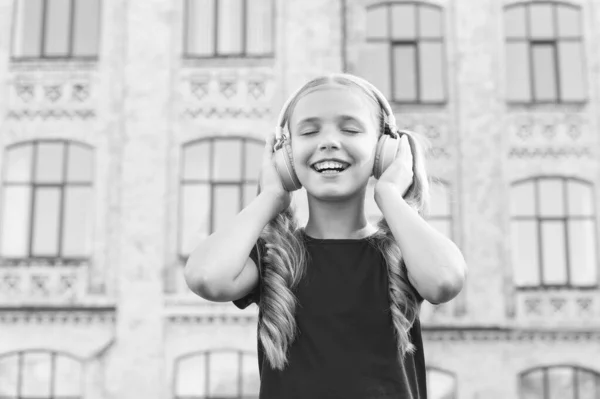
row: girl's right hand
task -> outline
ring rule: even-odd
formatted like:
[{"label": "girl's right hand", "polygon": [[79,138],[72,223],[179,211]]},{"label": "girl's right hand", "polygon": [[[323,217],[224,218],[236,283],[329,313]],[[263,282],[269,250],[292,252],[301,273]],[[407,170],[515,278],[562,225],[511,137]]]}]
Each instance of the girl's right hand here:
[{"label": "girl's right hand", "polygon": [[259,176],[259,190],[260,194],[264,193],[267,195],[271,195],[275,198],[278,205],[276,211],[276,215],[288,208],[291,202],[291,193],[284,189],[275,165],[273,148],[275,143],[275,134],[273,133],[267,136],[263,155],[262,166]]}]

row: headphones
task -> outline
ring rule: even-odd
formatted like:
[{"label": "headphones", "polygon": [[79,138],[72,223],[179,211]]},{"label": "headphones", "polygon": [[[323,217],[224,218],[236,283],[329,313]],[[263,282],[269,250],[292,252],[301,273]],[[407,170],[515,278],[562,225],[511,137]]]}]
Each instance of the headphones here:
[{"label": "headphones", "polygon": [[[379,104],[387,117],[387,121],[384,124],[383,133],[379,139],[376,148],[373,172],[374,177],[378,179],[394,160],[399,149],[399,139],[405,132],[397,130],[395,117],[390,105],[381,92],[374,86],[365,80],[352,75],[344,74],[337,74],[333,77],[341,77],[351,81],[361,87],[367,86],[376,98]],[[302,86],[293,95],[288,98],[279,115],[275,133],[276,142],[273,149],[275,166],[281,180],[284,189],[289,192],[300,189],[302,186],[297,176],[294,166],[291,146],[289,140],[282,132],[287,121],[286,115],[292,102],[302,90],[306,86]]]}]

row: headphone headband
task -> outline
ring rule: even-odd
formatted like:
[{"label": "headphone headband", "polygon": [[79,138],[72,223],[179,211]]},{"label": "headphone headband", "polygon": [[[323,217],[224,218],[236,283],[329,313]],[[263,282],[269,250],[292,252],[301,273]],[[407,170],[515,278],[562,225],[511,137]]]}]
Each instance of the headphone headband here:
[{"label": "headphone headband", "polygon": [[[333,74],[328,77],[335,78],[340,78],[349,80],[359,86],[366,86],[376,98],[380,106],[384,111],[387,117],[388,125],[394,130],[396,127],[396,120],[392,109],[389,103],[383,94],[373,84],[362,78],[349,74]],[[276,144],[275,142],[274,151],[278,150],[282,145],[285,140],[285,136],[283,134],[283,129],[288,120],[285,117],[289,107],[294,99],[299,95],[301,91],[305,88],[306,84],[304,84],[293,93],[286,101],[282,108],[278,117],[275,132]]]}]

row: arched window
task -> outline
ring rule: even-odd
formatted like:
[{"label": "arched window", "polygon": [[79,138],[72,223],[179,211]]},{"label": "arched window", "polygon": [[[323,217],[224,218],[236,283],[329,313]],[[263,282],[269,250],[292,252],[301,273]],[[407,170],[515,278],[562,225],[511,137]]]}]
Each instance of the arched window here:
[{"label": "arched window", "polygon": [[537,368],[525,371],[519,375],[519,399],[551,399],[555,398],[566,399],[596,399],[600,397],[600,373],[575,366],[550,366]]},{"label": "arched window", "polygon": [[51,351],[37,350],[32,350],[0,355],[0,398],[12,399],[23,398],[49,399],[60,398],[78,399],[83,397],[82,393],[83,371],[81,362],[77,359],[70,356]]},{"label": "arched window", "polygon": [[538,1],[507,6],[504,13],[506,45],[507,95],[508,101],[523,103],[564,103],[585,101],[586,97],[581,11],[578,6],[550,1]]},{"label": "arched window", "polygon": [[446,101],[445,74],[445,54],[443,13],[440,7],[424,3],[408,2],[386,2],[368,6],[367,11],[367,34],[366,53],[363,58],[365,62],[361,68],[362,74],[381,90],[386,97],[392,101],[400,103],[442,103]]},{"label": "arched window", "polygon": [[62,140],[41,140],[23,143],[8,147],[5,156],[1,215],[0,224],[0,253],[4,261],[29,259],[33,258],[54,261],[78,261],[90,257],[93,197],[92,187],[93,181],[93,152],[89,146],[79,143]]},{"label": "arched window", "polygon": [[258,399],[260,381],[258,373],[257,358],[256,353],[225,349],[199,352],[183,356],[176,360],[174,374],[174,399],[224,399],[229,398]]},{"label": "arched window", "polygon": [[187,143],[183,146],[180,195],[180,221],[179,250],[181,256],[187,256],[191,250],[190,237],[204,238],[229,221],[257,195],[258,177],[261,166],[264,142],[255,139],[240,137],[215,137]]},{"label": "arched window", "polygon": [[98,57],[100,17],[100,0],[16,0],[15,5],[13,39],[13,59],[89,58],[94,59]]},{"label": "arched window", "polygon": [[457,399],[457,384],[455,376],[451,373],[439,369],[428,367],[427,370],[427,397],[430,399]]},{"label": "arched window", "polygon": [[558,177],[537,177],[513,183],[511,190],[511,234],[513,257],[514,280],[517,287],[593,287],[597,285],[597,261],[595,217],[593,187],[589,182],[572,178]]},{"label": "arched window", "polygon": [[185,0],[185,15],[184,52],[186,57],[202,58],[213,57],[272,57],[274,53],[274,35],[275,17],[273,0]]}]

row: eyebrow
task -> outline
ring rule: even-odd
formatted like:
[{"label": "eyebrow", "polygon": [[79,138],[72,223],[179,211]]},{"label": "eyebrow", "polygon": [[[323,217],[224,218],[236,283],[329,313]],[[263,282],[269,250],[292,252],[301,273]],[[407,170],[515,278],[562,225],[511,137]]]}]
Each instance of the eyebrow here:
[{"label": "eyebrow", "polygon": [[[349,121],[358,123],[362,126],[364,127],[364,123],[359,119],[350,115],[341,115],[335,119],[340,120],[343,122]],[[298,126],[305,123],[316,123],[321,121],[322,119],[318,117],[311,117],[303,119],[297,123]]]}]

